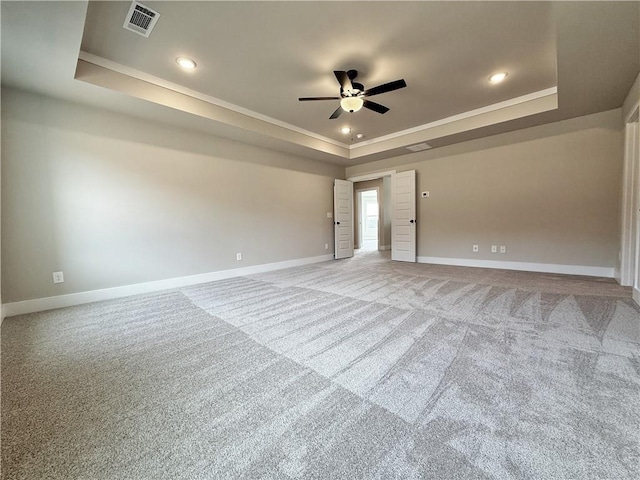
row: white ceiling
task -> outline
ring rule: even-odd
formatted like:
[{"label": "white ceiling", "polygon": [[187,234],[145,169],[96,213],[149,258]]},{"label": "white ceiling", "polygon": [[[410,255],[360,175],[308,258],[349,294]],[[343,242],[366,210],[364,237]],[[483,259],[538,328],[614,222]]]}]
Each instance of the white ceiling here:
[{"label": "white ceiling", "polygon": [[[640,67],[639,2],[146,2],[141,2],[162,14],[149,39],[121,28],[131,2],[11,2],[2,2],[2,83],[6,85],[87,103],[342,165],[350,165],[406,153],[406,146],[425,141],[435,147],[468,139],[620,107]],[[329,120],[339,101],[298,102],[298,96],[337,96],[340,89],[332,71],[358,69],[358,80],[368,88],[404,77],[408,87],[370,98],[391,108],[384,116],[366,109]],[[195,59],[199,68],[188,74],[177,67],[174,59],[182,54]],[[489,85],[487,76],[502,69],[510,73],[501,85]],[[345,124],[366,137],[361,141],[338,132]]]}]

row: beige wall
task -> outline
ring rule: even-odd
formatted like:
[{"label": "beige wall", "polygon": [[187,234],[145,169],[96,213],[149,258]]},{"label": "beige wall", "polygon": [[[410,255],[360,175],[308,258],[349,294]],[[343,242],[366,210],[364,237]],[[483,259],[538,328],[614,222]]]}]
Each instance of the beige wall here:
[{"label": "beige wall", "polygon": [[[604,267],[614,267],[617,261],[619,246],[619,201],[621,193],[622,153],[622,131],[621,110],[611,111],[414,154],[347,168],[347,177],[395,168],[399,171],[415,169],[417,173],[417,192],[430,190],[430,199],[417,198],[418,232],[417,256],[525,262]],[[507,245],[507,254],[490,254],[490,245]],[[472,253],[472,244],[480,244],[480,253]]]},{"label": "beige wall", "polygon": [[[346,177],[343,169],[226,140],[13,90],[2,90],[2,301],[11,302],[327,254],[333,252],[333,227],[325,212],[332,211],[332,179]],[[418,256],[512,261],[614,267],[618,257],[622,156],[622,110],[616,110],[349,168],[347,177],[392,169],[417,171],[417,191],[430,190],[430,199],[418,198]],[[53,285],[50,272],[64,270],[65,284]],[[507,245],[507,255],[489,253],[490,244]],[[471,252],[473,242],[481,245],[478,255]],[[243,262],[235,261],[235,252],[243,252]]]},{"label": "beige wall", "polygon": [[[14,90],[2,90],[2,300],[6,303],[288,260],[325,255],[333,252],[333,224],[325,215],[332,210],[332,178],[344,178],[344,169],[192,132]],[[64,270],[65,283],[53,285],[51,273]],[[236,251],[244,254],[242,262],[236,262]]]}]

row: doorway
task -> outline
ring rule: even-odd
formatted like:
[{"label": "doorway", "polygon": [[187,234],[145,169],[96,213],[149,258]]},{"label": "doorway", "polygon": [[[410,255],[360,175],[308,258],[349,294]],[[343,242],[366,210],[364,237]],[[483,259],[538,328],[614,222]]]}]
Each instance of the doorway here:
[{"label": "doorway", "polygon": [[631,137],[633,144],[633,151],[632,155],[633,169],[631,181],[632,183],[632,193],[631,197],[633,213],[632,216],[632,240],[635,245],[632,246],[633,253],[632,262],[632,284],[633,288],[632,295],[636,303],[640,304],[640,122],[639,113],[637,109],[634,114],[631,122],[627,124],[628,130],[631,130]]},{"label": "doorway", "polygon": [[640,125],[639,110],[636,108],[626,121],[625,130],[624,172],[623,189],[622,239],[620,257],[620,280],[621,285],[633,286],[633,299],[640,303]]},{"label": "doorway", "polygon": [[373,251],[378,250],[379,244],[379,234],[380,214],[379,195],[378,188],[373,189],[361,190],[356,190],[357,198],[357,247],[360,252]]},{"label": "doorway", "polygon": [[[393,176],[397,173],[393,170],[364,175],[356,177],[350,177],[349,180],[353,182],[353,245],[357,252],[363,251],[361,247],[360,224],[362,223],[370,230],[371,223],[375,224],[377,228],[377,251],[384,251],[391,250],[392,204],[392,196],[391,189]],[[372,191],[376,191],[377,215],[377,222],[370,221],[367,226],[367,220],[362,218],[362,200],[360,192]],[[364,242],[364,248],[375,248],[373,242]],[[369,235],[374,236],[373,232],[369,231]]]}]

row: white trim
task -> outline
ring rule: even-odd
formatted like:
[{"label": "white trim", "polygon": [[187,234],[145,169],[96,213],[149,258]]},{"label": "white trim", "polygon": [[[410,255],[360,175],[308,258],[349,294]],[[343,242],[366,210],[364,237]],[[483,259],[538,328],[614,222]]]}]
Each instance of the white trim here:
[{"label": "white trim", "polygon": [[391,246],[389,245],[380,245],[378,248],[379,251],[386,251],[391,249]]},{"label": "white trim", "polygon": [[327,143],[332,144],[350,150],[352,146],[273,118],[208,95],[199,92],[160,78],[104,58],[81,50],[78,57],[79,59],[121,74],[159,86],[235,112],[259,120],[308,136]]},{"label": "white trim", "polygon": [[381,178],[385,176],[389,176],[396,173],[396,169],[392,170],[380,172],[377,172],[366,174],[351,177],[347,178],[348,181],[355,182],[359,182],[373,180]]},{"label": "white trim", "polygon": [[636,78],[627,95],[624,101],[622,106],[623,118],[624,123],[631,123],[636,111],[640,108],[640,72]]},{"label": "white trim", "polygon": [[[625,123],[624,136],[624,154],[621,229],[620,262],[620,284],[627,286],[633,285],[633,278],[635,271],[636,245],[635,238],[637,229],[635,204],[637,203],[636,180],[638,176],[639,162],[638,142],[639,138],[639,126],[637,121]],[[631,119],[638,111],[637,109],[632,112]]]},{"label": "white trim", "polygon": [[599,277],[614,278],[614,267],[603,267],[572,265],[550,264],[522,262],[463,259],[439,257],[429,257],[419,256],[417,259],[418,263],[427,263],[441,265],[447,265],[473,267],[499,269],[562,274],[592,276]]},{"label": "white trim", "polygon": [[636,288],[634,288],[632,293],[632,297],[635,302],[640,306],[640,289]]},{"label": "white trim", "polygon": [[[377,244],[380,244],[382,233],[382,228],[380,225],[380,219],[383,218],[383,207],[379,200],[380,200],[380,189],[377,185],[376,187],[371,187],[354,189],[356,200],[355,202],[356,208],[354,212],[354,249],[355,247],[355,224],[359,225],[358,230],[358,240],[359,240],[357,249],[361,249],[363,243],[362,226],[360,221],[363,213],[361,197],[360,193],[370,191],[376,191],[376,196],[378,207]],[[356,218],[356,212],[360,218]]]},{"label": "white trim", "polygon": [[143,283],[56,296],[3,304],[3,312],[7,317],[100,301],[177,288],[231,278],[249,275],[333,260],[333,254],[325,255],[232,269]]},{"label": "white trim", "polygon": [[629,123],[638,122],[637,118],[635,119],[633,118],[637,116],[639,109],[640,111],[640,100],[637,100],[637,101],[633,103],[630,112],[629,112],[624,120],[625,124]]},{"label": "white trim", "polygon": [[[358,150],[377,144],[415,133],[423,132],[441,126],[451,124],[475,117],[488,114],[545,98],[557,96],[557,86],[538,91],[462,113],[411,128],[395,132],[350,145],[296,126],[223,100],[188,88],[90,53],[80,50],[78,59],[93,65],[160,87],[176,92],[263,122],[289,130],[344,149],[348,151],[347,155],[339,155],[352,160],[360,157]],[[383,146],[382,149],[373,153],[385,151]],[[467,127],[460,131],[468,131]]]},{"label": "white trim", "polygon": [[356,150],[363,147],[390,140],[403,136],[424,131],[436,127],[453,123],[470,118],[521,104],[542,98],[557,95],[557,86],[556,86],[497,103],[448,117],[425,124],[378,137],[352,145],[349,150]]}]

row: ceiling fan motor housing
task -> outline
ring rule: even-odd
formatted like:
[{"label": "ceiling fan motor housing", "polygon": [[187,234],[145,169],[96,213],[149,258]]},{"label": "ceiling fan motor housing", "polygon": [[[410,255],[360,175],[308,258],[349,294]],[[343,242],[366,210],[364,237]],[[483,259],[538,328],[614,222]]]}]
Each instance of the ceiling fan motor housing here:
[{"label": "ceiling fan motor housing", "polygon": [[352,82],[352,85],[355,93],[358,94],[362,93],[364,91],[364,87],[363,84],[354,82]]},{"label": "ceiling fan motor housing", "polygon": [[340,105],[329,118],[334,119],[338,118],[343,111],[353,113],[358,111],[363,107],[381,114],[387,113],[389,108],[364,98],[367,97],[377,95],[406,87],[406,82],[402,79],[387,83],[365,90],[363,84],[354,81],[358,73],[356,70],[341,71],[335,70],[334,74],[340,85],[340,97],[305,97],[299,98],[299,101],[334,100],[340,100]]}]

